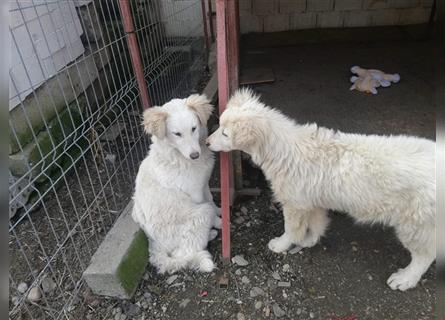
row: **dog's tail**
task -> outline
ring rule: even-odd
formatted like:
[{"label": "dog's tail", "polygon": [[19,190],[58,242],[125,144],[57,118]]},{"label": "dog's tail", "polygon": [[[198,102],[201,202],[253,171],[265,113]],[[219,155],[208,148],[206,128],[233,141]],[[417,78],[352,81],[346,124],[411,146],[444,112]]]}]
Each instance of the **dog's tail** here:
[{"label": "dog's tail", "polygon": [[174,273],[182,269],[186,268],[190,268],[198,270],[202,272],[211,272],[215,267],[211,256],[209,252],[205,250],[203,250],[196,252],[185,252],[178,249],[170,253],[162,250],[153,252],[151,250],[150,259],[150,263],[157,267],[159,273]]}]

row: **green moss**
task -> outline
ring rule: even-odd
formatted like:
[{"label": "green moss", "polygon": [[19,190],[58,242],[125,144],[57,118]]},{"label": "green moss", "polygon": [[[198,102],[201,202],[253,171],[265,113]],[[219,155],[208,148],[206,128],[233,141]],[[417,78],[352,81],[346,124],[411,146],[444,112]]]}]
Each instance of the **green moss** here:
[{"label": "green moss", "polygon": [[[12,173],[16,176],[22,176],[26,174],[30,168],[33,168],[33,176],[37,176],[43,171],[51,173],[47,171],[52,166],[53,162],[64,150],[63,144],[55,148],[54,145],[57,145],[64,141],[66,136],[70,134],[82,124],[82,117],[78,110],[74,108],[71,108],[61,113],[59,117],[52,120],[48,126],[48,131],[41,132],[32,143],[29,143],[23,151],[9,156],[9,167]],[[37,166],[36,165],[45,157],[45,161]],[[70,140],[74,140],[76,138],[71,136]],[[41,180],[39,177],[39,181],[44,179],[44,174]]]},{"label": "green moss", "polygon": [[145,270],[146,266],[148,262],[148,241],[143,231],[141,229],[135,236],[133,242],[126,255],[120,264],[118,268],[117,276],[120,281],[122,286],[126,292],[129,298],[131,297],[136,289],[139,282]]}]

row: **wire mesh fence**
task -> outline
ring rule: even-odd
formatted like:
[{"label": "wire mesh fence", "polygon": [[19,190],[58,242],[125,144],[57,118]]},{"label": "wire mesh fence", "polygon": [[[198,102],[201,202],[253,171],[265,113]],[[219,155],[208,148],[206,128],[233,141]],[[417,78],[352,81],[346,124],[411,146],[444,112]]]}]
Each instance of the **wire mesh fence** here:
[{"label": "wire mesh fence", "polygon": [[[10,298],[9,318],[14,319],[78,319],[82,317],[78,309],[84,284],[81,277],[97,247],[129,200],[138,166],[148,150],[149,142],[140,125],[141,110],[137,85],[134,75],[117,0],[79,0],[75,1],[55,0],[10,0],[10,17],[11,52],[9,118],[10,133],[9,164],[9,214]],[[184,97],[194,90],[204,74],[205,54],[200,0],[129,0],[144,67],[144,73],[152,103],[159,105],[173,97]]]}]

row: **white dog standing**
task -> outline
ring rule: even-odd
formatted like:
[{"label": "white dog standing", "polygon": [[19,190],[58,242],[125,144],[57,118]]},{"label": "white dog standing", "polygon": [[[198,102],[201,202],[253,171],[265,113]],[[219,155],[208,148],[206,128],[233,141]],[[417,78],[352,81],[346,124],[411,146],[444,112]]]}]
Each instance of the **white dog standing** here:
[{"label": "white dog standing", "polygon": [[415,137],[348,134],[318,127],[314,124],[299,125],[279,112],[266,106],[248,90],[240,90],[232,97],[220,119],[220,128],[207,139],[207,143],[212,151],[241,150],[251,155],[253,161],[260,166],[269,182],[276,198],[282,205],[285,223],[283,235],[270,241],[269,248],[275,252],[283,252],[293,244],[307,247],[314,245],[323,234],[328,224],[327,209],[349,212],[358,222],[381,223],[394,227],[398,238],[411,254],[411,264],[390,276],[387,282],[392,289],[405,290],[414,287],[435,259],[435,142]]},{"label": "white dog standing", "polygon": [[143,124],[147,133],[152,134],[152,144],[148,155],[141,164],[136,180],[134,199],[133,219],[142,227],[149,239],[149,248],[150,262],[162,273],[166,272],[171,273],[183,268],[190,268],[205,272],[211,272],[215,266],[211,256],[206,248],[209,241],[216,237],[217,231],[211,229],[220,227],[220,219],[217,215],[219,210],[213,202],[208,184],[214,163],[213,155],[205,145],[204,141],[207,136],[207,121],[213,109],[206,96],[193,95],[186,99],[174,99],[162,106],[147,109],[143,116]]}]

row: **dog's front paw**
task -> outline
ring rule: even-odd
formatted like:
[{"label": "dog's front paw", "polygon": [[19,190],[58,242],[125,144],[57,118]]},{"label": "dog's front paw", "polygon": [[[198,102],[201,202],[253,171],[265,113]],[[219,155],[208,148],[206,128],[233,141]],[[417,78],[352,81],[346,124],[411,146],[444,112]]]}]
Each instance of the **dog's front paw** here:
[{"label": "dog's front paw", "polygon": [[215,269],[215,265],[213,261],[210,259],[206,258],[206,259],[201,260],[199,266],[199,270],[202,272],[211,272]]},{"label": "dog's front paw", "polygon": [[222,225],[222,219],[220,217],[216,216],[215,216],[214,220],[213,227],[217,229],[221,229]]},{"label": "dog's front paw", "polygon": [[270,240],[268,244],[268,248],[272,251],[276,253],[281,253],[289,249],[289,248],[292,244],[287,238],[284,234],[283,236],[274,238],[275,239]]},{"label": "dog's front paw", "polygon": [[418,275],[413,274],[408,271],[404,269],[399,269],[398,271],[394,273],[388,278],[387,283],[390,287],[392,290],[396,290],[405,291],[416,286],[419,279]]},{"label": "dog's front paw", "polygon": [[215,204],[215,212],[218,217],[221,217],[221,208],[216,206]]},{"label": "dog's front paw", "polygon": [[218,233],[218,231],[214,229],[211,229],[209,233],[209,241],[211,241],[217,237]]}]

